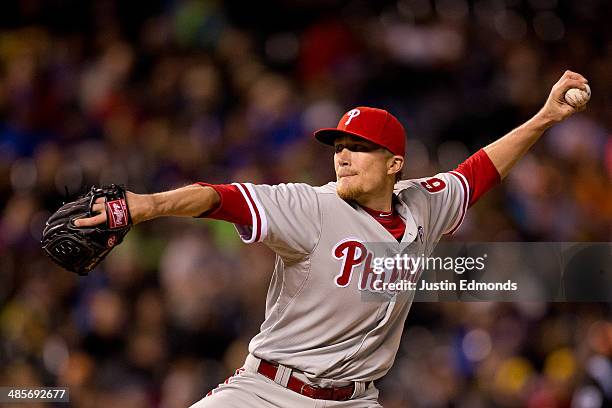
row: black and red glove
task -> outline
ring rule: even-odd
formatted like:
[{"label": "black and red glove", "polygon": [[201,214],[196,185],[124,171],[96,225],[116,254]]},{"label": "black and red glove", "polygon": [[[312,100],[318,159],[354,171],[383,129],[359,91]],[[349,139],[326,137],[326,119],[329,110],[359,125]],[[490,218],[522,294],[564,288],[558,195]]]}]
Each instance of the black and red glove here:
[{"label": "black and red glove", "polygon": [[[74,201],[65,204],[49,218],[43,231],[41,244],[43,249],[53,261],[67,270],[82,275],[86,275],[102,261],[114,247],[120,244],[132,225],[124,187],[113,184],[99,188],[94,186],[87,194]],[[92,227],[77,227],[73,224],[76,219],[94,216],[92,209],[94,202],[100,197],[105,197],[106,222]]]}]

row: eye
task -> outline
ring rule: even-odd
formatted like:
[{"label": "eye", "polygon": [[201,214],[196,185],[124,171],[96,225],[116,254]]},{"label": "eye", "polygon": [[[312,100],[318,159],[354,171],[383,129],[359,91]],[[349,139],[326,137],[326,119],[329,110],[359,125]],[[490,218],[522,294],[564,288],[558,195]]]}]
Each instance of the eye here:
[{"label": "eye", "polygon": [[375,147],[359,143],[354,143],[342,144],[338,143],[340,144],[334,145],[335,153],[339,153],[346,148],[347,149],[352,152],[370,152],[378,149]]}]

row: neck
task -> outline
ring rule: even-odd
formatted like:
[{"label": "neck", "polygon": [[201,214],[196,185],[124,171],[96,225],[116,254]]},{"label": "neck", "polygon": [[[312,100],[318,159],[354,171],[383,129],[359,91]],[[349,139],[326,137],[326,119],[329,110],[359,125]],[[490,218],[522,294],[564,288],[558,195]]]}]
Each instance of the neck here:
[{"label": "neck", "polygon": [[390,212],[392,209],[393,185],[386,186],[379,191],[364,194],[354,200],[360,205],[376,211],[386,212]]},{"label": "neck", "polygon": [[360,205],[376,211],[386,212],[390,212],[392,208],[392,196],[376,199],[357,199],[356,202]]}]

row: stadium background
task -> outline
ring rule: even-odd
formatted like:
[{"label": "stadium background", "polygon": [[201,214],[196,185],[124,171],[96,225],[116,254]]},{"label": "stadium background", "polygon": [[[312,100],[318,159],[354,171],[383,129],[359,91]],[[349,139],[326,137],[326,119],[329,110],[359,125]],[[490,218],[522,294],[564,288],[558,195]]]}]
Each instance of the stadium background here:
[{"label": "stadium background", "polygon": [[[74,407],[185,407],[240,367],[249,341],[261,322],[274,255],[262,245],[241,245],[230,224],[194,219],[164,219],[139,225],[99,269],[88,278],[78,278],[52,265],[38,248],[42,224],[65,198],[65,187],[73,197],[93,184],[119,182],[136,192],[157,192],[199,181],[306,182],[320,185],[333,178],[332,151],[311,141],[311,130],[335,124],[342,112],[356,104],[389,108],[405,124],[409,137],[406,178],[419,177],[450,169],[485,144],[506,133],[538,110],[554,82],[568,68],[586,75],[594,92],[588,109],[549,131],[504,182],[474,206],[454,240],[475,241],[610,241],[612,221],[612,144],[611,140],[612,52],[609,3],[605,1],[517,0],[495,1],[432,0],[366,1],[157,1],[140,2],[57,0],[22,0],[2,4],[0,23],[0,385],[69,386]],[[417,303],[409,314],[400,351],[391,373],[379,383],[384,407],[595,407],[612,400],[612,326],[607,303],[440,303]]]}]

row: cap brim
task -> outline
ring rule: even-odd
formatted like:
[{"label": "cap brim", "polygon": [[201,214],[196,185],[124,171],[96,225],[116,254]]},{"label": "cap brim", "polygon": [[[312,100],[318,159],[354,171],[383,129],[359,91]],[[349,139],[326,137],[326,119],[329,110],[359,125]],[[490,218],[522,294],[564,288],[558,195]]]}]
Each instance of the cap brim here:
[{"label": "cap brim", "polygon": [[320,142],[327,145],[334,146],[335,139],[341,136],[348,135],[356,137],[370,142],[380,146],[378,143],[357,133],[352,132],[335,128],[323,128],[325,129],[320,129],[314,132],[314,137]]}]

